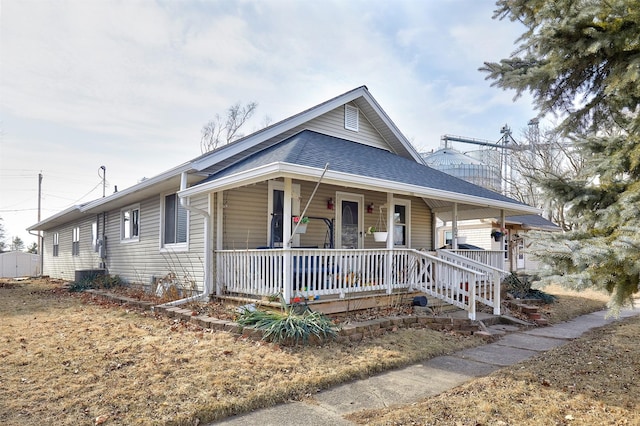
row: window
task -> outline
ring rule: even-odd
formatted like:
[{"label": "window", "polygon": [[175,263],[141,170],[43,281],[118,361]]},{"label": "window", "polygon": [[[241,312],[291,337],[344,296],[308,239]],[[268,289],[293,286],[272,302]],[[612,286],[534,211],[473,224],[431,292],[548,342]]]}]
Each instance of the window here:
[{"label": "window", "polygon": [[139,223],[140,211],[139,206],[130,206],[126,208],[121,210],[121,241],[138,241],[139,235]]},{"label": "window", "polygon": [[507,260],[509,259],[509,254],[510,256],[509,249],[509,231],[505,230],[502,240],[503,247],[504,253],[504,259]]},{"label": "window", "polygon": [[163,241],[164,245],[186,243],[187,241],[188,217],[187,210],[181,205],[177,194],[172,194],[164,197],[164,224]]},{"label": "window", "polygon": [[444,232],[445,238],[445,245],[449,245],[452,244],[453,236],[453,232],[451,231],[446,231]]},{"label": "window", "polygon": [[354,131],[359,132],[359,109],[350,105],[345,105],[345,129]]},{"label": "window", "polygon": [[59,255],[59,235],[57,232],[53,234],[53,256],[56,257]]},{"label": "window", "polygon": [[92,223],[92,248],[94,252],[98,252],[98,220],[100,219],[96,219],[96,221]]},{"label": "window", "polygon": [[409,232],[410,218],[410,201],[402,202],[398,202],[394,205],[393,228],[394,245],[408,247],[410,244]]},{"label": "window", "polygon": [[80,229],[79,227],[75,227],[72,231],[72,255],[74,256],[78,256],[80,252]]}]

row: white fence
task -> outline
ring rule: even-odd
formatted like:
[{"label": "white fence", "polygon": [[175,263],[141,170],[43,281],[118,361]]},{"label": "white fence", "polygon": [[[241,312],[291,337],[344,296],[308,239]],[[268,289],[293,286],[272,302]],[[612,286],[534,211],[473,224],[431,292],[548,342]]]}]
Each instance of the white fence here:
[{"label": "white fence", "polygon": [[[257,249],[253,250],[225,250],[216,252],[217,278],[217,294],[235,294],[261,297],[282,294],[287,302],[296,296],[311,298],[323,296],[332,296],[340,298],[372,291],[391,293],[395,290],[418,290],[468,311],[470,318],[475,319],[476,300],[494,307],[494,312],[499,312],[499,281],[495,281],[496,275],[487,273],[470,260],[461,261],[455,254],[453,261],[411,249],[349,250],[317,249]],[[497,294],[498,302],[494,302]]]}]

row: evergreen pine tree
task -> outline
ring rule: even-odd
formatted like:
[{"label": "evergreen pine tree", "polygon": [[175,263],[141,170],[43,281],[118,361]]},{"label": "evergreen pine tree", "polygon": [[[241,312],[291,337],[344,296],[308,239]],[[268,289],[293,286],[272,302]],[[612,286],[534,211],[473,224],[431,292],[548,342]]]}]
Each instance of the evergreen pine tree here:
[{"label": "evergreen pine tree", "polygon": [[612,295],[610,306],[616,311],[639,290],[640,270],[640,0],[499,0],[494,18],[517,20],[525,24],[526,30],[518,40],[518,49],[508,58],[496,63],[487,63],[481,68],[494,85],[506,89],[515,89],[517,97],[526,91],[531,92],[541,115],[552,113],[563,119],[557,131],[574,141],[587,161],[583,175],[570,179],[557,178],[544,180],[540,183],[550,198],[563,201],[578,227],[570,232],[538,237],[533,246],[535,254],[550,267],[543,280],[558,282],[577,288],[595,287],[608,290]]}]

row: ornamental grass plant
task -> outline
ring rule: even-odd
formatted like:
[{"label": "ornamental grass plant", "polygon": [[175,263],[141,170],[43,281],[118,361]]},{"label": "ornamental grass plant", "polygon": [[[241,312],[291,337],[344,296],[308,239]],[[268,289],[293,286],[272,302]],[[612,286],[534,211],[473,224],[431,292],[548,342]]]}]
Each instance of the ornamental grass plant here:
[{"label": "ornamental grass plant", "polygon": [[294,305],[286,305],[281,297],[281,311],[243,309],[237,320],[238,324],[244,327],[251,327],[263,331],[263,340],[275,343],[307,344],[311,338],[320,342],[333,339],[337,336],[337,328],[330,318],[319,312],[313,312],[307,307],[300,309]]}]

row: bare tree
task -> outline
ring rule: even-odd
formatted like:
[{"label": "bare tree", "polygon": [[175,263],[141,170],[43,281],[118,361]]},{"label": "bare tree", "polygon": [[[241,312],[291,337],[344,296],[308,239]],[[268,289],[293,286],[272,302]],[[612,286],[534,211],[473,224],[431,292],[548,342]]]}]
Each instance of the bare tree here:
[{"label": "bare tree", "polygon": [[239,102],[228,108],[225,118],[216,113],[214,118],[204,125],[201,132],[201,139],[200,144],[202,153],[210,152],[221,146],[229,143],[244,136],[239,131],[253,115],[258,105],[256,102],[250,102],[243,106]]},{"label": "bare tree", "polygon": [[511,172],[508,178],[509,196],[529,205],[543,209],[547,218],[557,224],[565,230],[572,230],[575,224],[568,222],[565,216],[567,208],[566,204],[550,195],[548,188],[549,182],[571,180],[581,177],[585,164],[585,160],[573,142],[565,138],[561,138],[555,131],[547,129],[540,130],[536,122],[532,122],[528,128],[523,131],[524,142],[509,152]]}]

